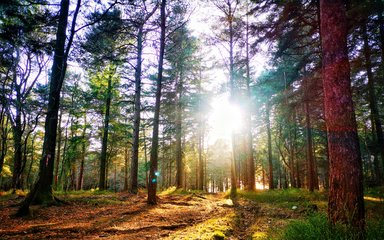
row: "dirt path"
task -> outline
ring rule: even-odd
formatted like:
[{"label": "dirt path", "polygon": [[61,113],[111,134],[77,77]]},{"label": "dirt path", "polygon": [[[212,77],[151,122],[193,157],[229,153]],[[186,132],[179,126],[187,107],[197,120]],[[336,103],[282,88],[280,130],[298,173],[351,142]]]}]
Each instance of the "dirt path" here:
[{"label": "dirt path", "polygon": [[213,218],[223,216],[233,211],[225,199],[218,195],[170,195],[160,196],[159,200],[160,204],[156,206],[147,206],[145,201],[147,197],[143,194],[136,195],[120,194],[111,194],[85,197],[70,196],[69,200],[70,204],[63,206],[54,206],[46,208],[32,208],[32,216],[24,218],[12,218],[18,207],[14,206],[21,199],[12,199],[0,203],[0,239],[40,239],[45,238],[68,239],[76,239],[80,238],[87,239],[157,239],[166,238],[179,230],[185,229]]}]

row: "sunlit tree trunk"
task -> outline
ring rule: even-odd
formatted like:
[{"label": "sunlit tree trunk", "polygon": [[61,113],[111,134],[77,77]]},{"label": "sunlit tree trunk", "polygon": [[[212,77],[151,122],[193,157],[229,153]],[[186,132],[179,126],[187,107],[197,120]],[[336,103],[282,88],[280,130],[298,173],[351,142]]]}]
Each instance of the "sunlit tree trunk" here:
[{"label": "sunlit tree trunk", "polygon": [[351,90],[350,69],[348,58],[347,41],[347,22],[345,4],[345,0],[320,0],[321,25],[322,45],[323,65],[322,63],[325,112],[325,117],[328,135],[328,141],[330,168],[330,185],[328,207],[328,216],[331,223],[341,222],[351,225],[360,230],[364,229],[365,221],[364,216],[363,181],[358,135]]},{"label": "sunlit tree trunk", "polygon": [[79,173],[78,181],[77,186],[77,190],[81,190],[83,189],[84,173],[84,168],[86,153],[86,143],[87,145],[86,137],[87,119],[86,115],[88,114],[86,112],[84,115],[84,127],[83,127],[81,147],[82,147],[81,155],[81,159]]},{"label": "sunlit tree trunk", "polygon": [[67,125],[66,123],[65,131],[63,149],[63,151],[61,165],[62,166],[61,169],[59,177],[59,183],[60,189],[64,189],[65,184],[67,180],[65,172],[65,168],[66,166],[65,164],[67,160],[68,136],[68,126],[70,119],[68,115]]},{"label": "sunlit tree trunk", "polygon": [[273,174],[273,170],[272,151],[272,144],[271,133],[270,114],[270,105],[271,104],[267,103],[266,108],[266,117],[267,131],[268,149],[268,158],[269,184],[269,189],[274,189],[274,183],[273,178],[274,178]]},{"label": "sunlit tree trunk", "polygon": [[250,77],[250,70],[249,47],[249,21],[247,13],[246,26],[246,72],[247,94],[247,107],[246,112],[247,122],[246,126],[247,136],[246,146],[247,150],[247,158],[246,162],[247,170],[247,183],[246,190],[255,190],[255,167],[253,155],[253,146],[252,125],[251,100]]},{"label": "sunlit tree trunk", "polygon": [[205,180],[204,173],[204,161],[203,157],[204,139],[204,128],[202,106],[202,99],[201,101],[202,95],[202,88],[201,84],[202,80],[202,72],[200,68],[199,75],[199,81],[198,85],[199,97],[199,108],[198,123],[199,121],[198,128],[198,156],[199,154],[198,161],[198,182],[197,189],[200,190],[204,190],[204,184],[205,186],[204,178]]},{"label": "sunlit tree trunk", "polygon": [[57,149],[57,153],[55,163],[55,169],[54,182],[54,186],[57,191],[58,185],[58,181],[59,165],[61,157],[61,151],[62,133],[61,123],[62,117],[62,111],[60,111],[59,115],[58,126],[57,133],[58,131]]},{"label": "sunlit tree trunk", "polygon": [[[6,104],[7,106],[7,101],[5,95],[2,90],[0,98],[1,107],[0,116],[0,175],[1,175],[3,168],[4,162],[8,147],[7,148],[8,141],[7,143],[8,137],[8,129],[9,119],[7,116],[7,109]],[[1,88],[1,89],[5,89],[6,83],[8,81],[3,81]]]},{"label": "sunlit tree trunk", "polygon": [[158,175],[157,171],[158,165],[158,156],[159,134],[159,122],[161,93],[162,87],[163,70],[163,66],[165,46],[166,17],[165,10],[166,4],[166,0],[161,0],[161,28],[160,47],[159,60],[157,82],[156,92],[155,109],[153,123],[152,146],[151,150],[150,161],[151,162],[150,167],[147,204],[157,204],[156,194],[157,186]]},{"label": "sunlit tree trunk", "polygon": [[[233,11],[232,7],[231,2],[228,2],[228,15],[227,13],[229,28],[229,61],[230,61],[229,65],[230,85],[230,89],[231,101],[234,101],[235,97],[235,83],[234,62],[234,40],[233,19]],[[233,155],[231,163],[231,187],[230,194],[231,198],[235,198],[237,194],[236,172],[236,146],[235,144],[236,138],[234,133],[232,133],[232,155]]]}]

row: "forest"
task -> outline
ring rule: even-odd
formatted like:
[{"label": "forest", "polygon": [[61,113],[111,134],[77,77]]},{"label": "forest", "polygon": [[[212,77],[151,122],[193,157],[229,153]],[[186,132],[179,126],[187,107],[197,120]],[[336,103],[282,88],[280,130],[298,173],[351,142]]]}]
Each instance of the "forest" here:
[{"label": "forest", "polygon": [[0,8],[0,239],[333,239],[384,239],[384,0],[71,0],[1,0]]}]

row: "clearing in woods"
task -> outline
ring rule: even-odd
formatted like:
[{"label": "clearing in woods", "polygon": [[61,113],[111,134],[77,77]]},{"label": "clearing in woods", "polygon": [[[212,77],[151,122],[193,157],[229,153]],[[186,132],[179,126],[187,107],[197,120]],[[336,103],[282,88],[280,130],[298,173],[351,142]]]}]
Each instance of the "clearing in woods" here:
[{"label": "clearing in woods", "polygon": [[181,193],[164,193],[159,195],[159,205],[149,207],[146,203],[146,193],[142,192],[136,195],[121,193],[81,191],[58,195],[68,203],[60,206],[42,207],[32,207],[30,216],[22,218],[13,217],[17,209],[17,204],[22,200],[21,196],[8,194],[0,197],[0,239],[106,239],[255,239],[276,238],[290,219],[299,219],[314,211],[326,211],[326,197],[321,193],[310,194],[306,192],[284,192],[272,191],[266,195],[262,192],[250,193],[242,192],[234,203],[223,194]]}]

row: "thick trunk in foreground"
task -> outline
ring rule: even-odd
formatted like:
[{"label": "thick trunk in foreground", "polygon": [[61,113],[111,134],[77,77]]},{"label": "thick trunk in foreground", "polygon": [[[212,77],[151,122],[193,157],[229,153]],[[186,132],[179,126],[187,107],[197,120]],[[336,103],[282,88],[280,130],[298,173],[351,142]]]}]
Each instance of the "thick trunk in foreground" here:
[{"label": "thick trunk in foreground", "polygon": [[158,174],[157,170],[158,166],[158,160],[159,128],[159,122],[161,93],[163,72],[163,67],[165,44],[166,16],[165,14],[166,0],[162,0],[161,5],[161,26],[160,49],[159,60],[157,82],[156,95],[155,110],[153,122],[152,146],[151,150],[150,161],[150,169],[148,187],[148,191],[147,204],[157,204],[156,194]]},{"label": "thick trunk in foreground", "polygon": [[34,184],[33,188],[21,205],[16,215],[24,215],[28,214],[30,204],[34,203],[48,205],[55,202],[52,190],[53,176],[56,142],[58,115],[60,100],[60,93],[65,75],[66,67],[65,45],[66,37],[66,31],[68,20],[69,4],[69,0],[61,0],[60,12],[56,37],[56,43],[49,91],[48,108],[45,123],[45,132],[42,157],[40,161],[39,174],[37,182]]},{"label": "thick trunk in foreground", "polygon": [[323,81],[324,95],[325,117],[328,136],[328,141],[330,168],[330,186],[328,206],[328,216],[331,223],[341,222],[351,225],[359,230],[363,230],[365,225],[361,158],[358,139],[356,122],[352,98],[350,76],[350,68],[348,59],[347,40],[347,24],[345,4],[345,0],[321,0],[320,5],[323,64]]}]

